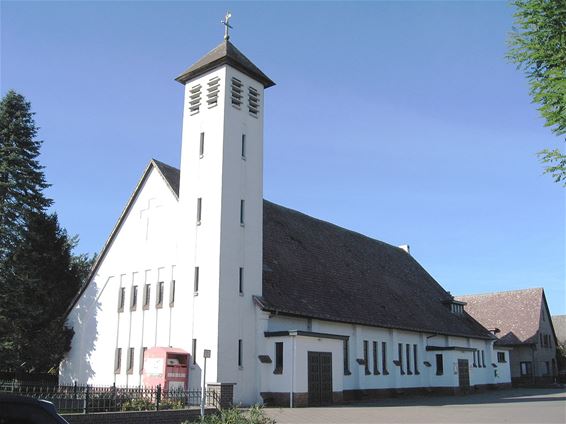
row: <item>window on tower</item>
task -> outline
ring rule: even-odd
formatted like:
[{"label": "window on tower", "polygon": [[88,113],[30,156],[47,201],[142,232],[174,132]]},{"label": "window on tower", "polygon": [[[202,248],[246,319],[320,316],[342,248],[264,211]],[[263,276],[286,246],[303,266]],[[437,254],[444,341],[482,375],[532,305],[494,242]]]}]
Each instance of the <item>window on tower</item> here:
[{"label": "window on tower", "polygon": [[172,280],[170,283],[169,302],[169,306],[172,307],[174,306],[175,298],[175,288],[176,284],[175,280]]},{"label": "window on tower", "polygon": [[164,282],[162,281],[157,283],[156,303],[156,307],[160,309],[163,305],[164,287]]},{"label": "window on tower", "polygon": [[239,269],[239,294],[242,295],[243,295],[244,274],[244,269],[245,268],[241,267]]},{"label": "window on tower", "polygon": [[244,160],[246,157],[246,135],[244,134],[242,134],[241,141],[241,156]]},{"label": "window on tower", "polygon": [[242,339],[239,339],[238,342],[238,367],[242,368],[243,366],[243,343]]},{"label": "window on tower", "polygon": [[150,299],[151,289],[151,285],[149,284],[145,284],[144,288],[144,292],[143,307],[144,310],[149,309]]},{"label": "window on tower", "polygon": [[205,133],[203,132],[200,133],[199,153],[199,157],[202,158],[204,155],[204,149]]},{"label": "window on tower", "polygon": [[220,85],[220,79],[219,77],[215,77],[211,79],[210,79],[208,83],[207,94],[207,103],[209,108],[216,106],[217,106],[218,102],[219,91]]},{"label": "window on tower", "polygon": [[118,312],[123,312],[124,308],[125,298],[125,290],[127,290],[123,287],[122,286],[119,290],[118,310]]},{"label": "window on tower", "polygon": [[200,270],[198,266],[196,268],[195,266],[194,277],[194,294],[198,294],[199,286]]},{"label": "window on tower", "polygon": [[135,285],[132,287],[131,294],[131,301],[130,310],[135,311],[137,307],[137,299],[138,287],[139,286]]},{"label": "window on tower", "polygon": [[200,111],[201,97],[201,88],[202,88],[200,84],[198,84],[189,89],[189,111],[191,115],[198,113]]},{"label": "window on tower", "polygon": [[199,225],[201,224],[202,208],[202,198],[198,198],[197,201],[196,221],[196,224]]},{"label": "window on tower", "polygon": [[243,93],[243,84],[238,78],[232,77],[231,82],[231,105],[239,109],[240,109],[242,103]]},{"label": "window on tower", "polygon": [[197,350],[197,340],[198,339],[194,338],[192,340],[192,349],[191,354],[192,364],[195,365],[197,364],[196,358]]},{"label": "window on tower", "polygon": [[243,225],[245,224],[245,200],[241,199],[240,206],[240,224]]},{"label": "window on tower", "polygon": [[257,117],[259,113],[259,106],[260,98],[259,100],[260,95],[258,91],[254,88],[249,86],[248,91],[248,110],[251,116]]}]

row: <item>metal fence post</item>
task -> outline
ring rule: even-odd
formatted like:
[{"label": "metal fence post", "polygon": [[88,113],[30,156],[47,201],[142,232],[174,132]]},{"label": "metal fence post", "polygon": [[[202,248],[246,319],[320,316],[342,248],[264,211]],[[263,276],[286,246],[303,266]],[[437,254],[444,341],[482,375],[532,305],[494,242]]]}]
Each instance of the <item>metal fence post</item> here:
[{"label": "metal fence post", "polygon": [[161,398],[161,385],[159,384],[157,385],[156,402],[156,410],[159,410]]},{"label": "metal fence post", "polygon": [[77,381],[75,380],[73,385],[73,389],[74,399],[78,398],[77,397]]},{"label": "metal fence post", "polygon": [[88,408],[90,393],[89,386],[87,383],[85,390],[84,402],[83,407],[83,414],[88,414]]}]

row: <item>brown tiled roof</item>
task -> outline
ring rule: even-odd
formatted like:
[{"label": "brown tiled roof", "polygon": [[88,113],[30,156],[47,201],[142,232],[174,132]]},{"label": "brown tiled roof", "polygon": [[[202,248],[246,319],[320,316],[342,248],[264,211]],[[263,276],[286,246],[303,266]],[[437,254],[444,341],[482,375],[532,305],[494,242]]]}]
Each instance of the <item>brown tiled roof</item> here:
[{"label": "brown tiled roof", "polygon": [[539,327],[544,293],[542,288],[527,289],[483,294],[458,296],[455,298],[466,303],[465,310],[490,331],[496,328],[501,331],[496,335],[499,339],[498,344],[505,345],[511,345],[535,343]]},{"label": "brown tiled roof", "polygon": [[176,78],[176,81],[184,84],[189,80],[199,76],[213,69],[226,64],[230,65],[263,84],[266,89],[276,84],[268,77],[229,41],[224,41],[208,53]]}]

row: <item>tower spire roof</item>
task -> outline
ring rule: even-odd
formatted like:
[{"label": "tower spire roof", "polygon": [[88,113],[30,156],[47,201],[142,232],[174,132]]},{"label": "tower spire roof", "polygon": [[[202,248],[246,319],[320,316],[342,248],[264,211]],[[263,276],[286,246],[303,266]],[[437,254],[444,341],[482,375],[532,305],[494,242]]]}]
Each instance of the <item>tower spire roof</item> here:
[{"label": "tower spire roof", "polygon": [[265,89],[276,84],[256,66],[228,40],[224,41],[191,66],[175,79],[177,81],[183,84],[192,79],[220,66],[227,64],[237,69],[247,75],[263,84]]}]

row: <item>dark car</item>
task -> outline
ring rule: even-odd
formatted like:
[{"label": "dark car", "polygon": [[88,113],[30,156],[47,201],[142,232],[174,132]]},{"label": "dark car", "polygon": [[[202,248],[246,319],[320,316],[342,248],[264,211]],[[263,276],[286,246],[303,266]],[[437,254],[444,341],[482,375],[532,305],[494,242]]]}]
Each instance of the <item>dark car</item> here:
[{"label": "dark car", "polygon": [[57,413],[55,406],[51,402],[34,398],[14,395],[8,395],[2,394],[0,397],[0,424],[68,424],[68,422]]}]

